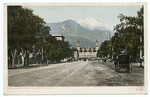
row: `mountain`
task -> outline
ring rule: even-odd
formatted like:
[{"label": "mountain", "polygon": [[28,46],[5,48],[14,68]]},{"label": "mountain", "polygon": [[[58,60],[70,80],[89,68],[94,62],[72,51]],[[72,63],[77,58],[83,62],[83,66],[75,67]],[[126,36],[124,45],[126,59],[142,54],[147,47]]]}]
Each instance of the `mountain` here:
[{"label": "mountain", "polygon": [[88,18],[76,20],[75,22],[76,22],[85,28],[89,28],[91,30],[112,30],[113,28],[113,27],[109,25],[96,20],[92,18],[88,17]]},{"label": "mountain", "polygon": [[94,49],[95,45],[95,42],[92,41],[85,38],[79,37],[70,36],[66,36],[65,39],[65,40],[70,42],[71,43],[71,47],[76,47],[77,45],[77,39],[81,40],[80,41],[80,47],[93,47]]},{"label": "mountain", "polygon": [[[71,20],[66,20],[66,21],[55,23],[47,23],[46,25],[50,26],[51,29],[50,34],[61,34],[65,36],[66,37],[66,41],[67,39],[73,47],[74,46],[76,47],[77,40],[79,39],[80,41],[80,43],[85,43],[79,46],[83,46],[82,45],[89,47],[93,47],[94,46],[95,48],[95,44],[96,38],[99,42],[99,44],[105,40],[106,40],[107,37],[109,37],[109,32],[111,37],[114,34],[108,29],[107,31],[107,27],[105,31],[105,29],[99,30],[101,29],[97,30],[99,29],[92,29],[92,30],[88,28],[84,27],[80,24],[75,21]],[[65,27],[65,30],[64,30],[60,27]],[[87,42],[82,42],[85,41]],[[93,45],[91,44],[94,43]]]}]

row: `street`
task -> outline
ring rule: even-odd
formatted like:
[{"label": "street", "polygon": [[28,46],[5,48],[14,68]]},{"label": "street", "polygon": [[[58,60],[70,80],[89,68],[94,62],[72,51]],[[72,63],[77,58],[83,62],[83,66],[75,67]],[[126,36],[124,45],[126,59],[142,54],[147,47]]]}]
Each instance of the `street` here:
[{"label": "street", "polygon": [[8,85],[11,86],[143,86],[144,84],[144,68],[139,68],[137,67],[133,68],[133,72],[131,73],[127,73],[123,68],[120,73],[116,72],[115,69],[114,64],[112,63],[103,63],[99,61],[75,61],[73,62],[60,63],[54,64],[50,64],[46,66],[42,66],[31,68],[10,69],[8,69]]}]

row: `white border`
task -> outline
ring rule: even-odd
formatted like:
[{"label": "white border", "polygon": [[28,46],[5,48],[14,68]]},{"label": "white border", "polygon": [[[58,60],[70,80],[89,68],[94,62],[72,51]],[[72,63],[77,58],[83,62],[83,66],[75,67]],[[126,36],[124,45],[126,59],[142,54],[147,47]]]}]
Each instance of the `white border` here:
[{"label": "white border", "polygon": [[[85,89],[84,88],[86,87],[77,88],[79,87],[73,87],[69,88],[71,87],[67,87],[63,88],[65,87],[61,87],[55,88],[57,87],[51,88],[48,87],[48,89],[50,89],[48,92],[46,87],[45,90],[44,88],[41,92],[41,89],[40,92],[38,92],[38,94],[42,94],[41,93],[43,90],[44,94],[48,94],[47,93],[49,94],[57,92],[56,95],[57,93],[59,94],[65,94],[63,93],[67,94],[65,92],[69,90],[67,89],[71,90],[73,90],[68,92],[70,93],[68,94],[73,94],[71,93],[76,94],[99,94],[99,91],[103,93],[101,94],[108,94],[109,89],[111,89],[112,91],[109,92],[112,94],[116,94],[116,89],[115,91],[113,86],[113,90],[112,89],[112,87],[100,87],[101,88],[93,87],[89,87]],[[34,94],[36,93],[37,95],[37,91],[40,91],[38,90],[40,89],[33,89],[35,90],[29,89],[25,89],[27,88],[21,89],[17,89],[17,88],[15,89],[14,87],[14,89],[10,91],[6,91],[10,93],[8,94],[15,94],[14,90],[15,92],[15,90],[20,93],[22,94],[26,94],[27,93],[23,92],[24,90],[27,91],[32,90],[33,95]],[[118,86],[117,88],[116,86],[115,90],[116,88],[119,94],[121,93],[121,94],[123,93],[124,94],[128,93],[126,94],[130,93],[129,94],[131,93],[132,95],[131,91],[136,92],[132,90],[134,90],[134,87],[131,88],[126,91],[124,90],[125,88],[122,89],[127,93],[125,93],[121,92]],[[6,68],[4,66],[5,70],[4,68],[4,74],[7,74],[5,71]],[[4,82],[6,82],[5,80],[6,76],[4,76]],[[4,50],[6,51],[5,44],[4,46]],[[78,91],[73,91],[75,89],[78,89]],[[83,91],[83,89],[85,90],[89,90],[87,91],[89,92]],[[148,25],[144,26],[146,30],[147,27],[146,26]],[[145,51],[147,51],[147,49],[145,46]],[[8,56],[4,54],[5,58]],[[60,91],[62,92],[58,93],[58,89],[59,91],[62,90]],[[98,89],[98,92],[94,92],[92,91],[97,91]],[[146,43],[146,41],[144,45],[148,44]],[[107,91],[103,89],[106,89],[107,88]],[[145,35],[146,36],[147,36],[146,32]],[[4,36],[5,37],[6,37],[5,33]],[[148,70],[145,68],[146,69],[145,72]],[[146,55],[148,54],[146,53],[145,53]],[[5,24],[5,19],[4,22]]]}]

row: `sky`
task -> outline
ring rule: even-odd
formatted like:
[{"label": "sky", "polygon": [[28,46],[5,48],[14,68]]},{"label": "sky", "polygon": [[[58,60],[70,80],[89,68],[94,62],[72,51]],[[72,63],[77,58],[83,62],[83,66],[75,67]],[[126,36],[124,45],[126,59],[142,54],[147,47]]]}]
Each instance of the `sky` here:
[{"label": "sky", "polygon": [[38,15],[46,21],[46,23],[52,23],[61,22],[67,20],[82,20],[86,18],[92,18],[98,21],[109,25],[112,26],[120,23],[119,18],[117,17],[119,14],[123,14],[127,16],[137,16],[137,11],[139,11],[142,6],[143,5],[106,5],[87,5],[72,5],[74,6],[68,5],[64,5],[46,6],[37,6],[33,5],[35,6],[22,6],[25,7],[30,8],[32,9],[34,14],[37,15]]}]

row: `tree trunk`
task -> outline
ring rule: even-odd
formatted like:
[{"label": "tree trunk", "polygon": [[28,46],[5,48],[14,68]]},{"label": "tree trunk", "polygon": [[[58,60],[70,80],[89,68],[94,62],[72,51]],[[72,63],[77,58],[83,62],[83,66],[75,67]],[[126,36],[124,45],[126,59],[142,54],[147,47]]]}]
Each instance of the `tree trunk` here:
[{"label": "tree trunk", "polygon": [[9,66],[12,66],[12,55],[10,53],[10,56],[9,63],[10,61]]},{"label": "tree trunk", "polygon": [[14,57],[12,57],[12,67],[14,67]]},{"label": "tree trunk", "polygon": [[26,66],[26,52],[23,52],[22,50],[22,66]]},{"label": "tree trunk", "polygon": [[29,54],[27,52],[26,54],[27,66],[29,66]]},{"label": "tree trunk", "polygon": [[18,67],[20,67],[20,55],[18,55]]},{"label": "tree trunk", "polygon": [[22,60],[22,66],[24,66],[24,56],[23,55],[21,56]]},{"label": "tree trunk", "polygon": [[24,65],[25,67],[27,62],[26,61],[26,52],[24,55]]},{"label": "tree trunk", "polygon": [[38,64],[38,59],[37,61],[37,66]]},{"label": "tree trunk", "polygon": [[24,66],[26,66],[26,57],[24,57]]},{"label": "tree trunk", "polygon": [[12,67],[16,67],[15,66],[14,60],[15,62],[16,50],[13,55],[12,53]]},{"label": "tree trunk", "polygon": [[39,63],[39,59],[37,54],[35,57],[36,57],[37,65],[41,65]]}]

